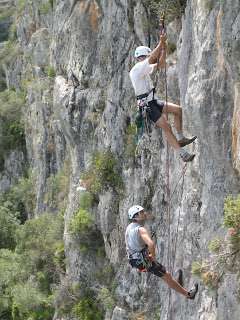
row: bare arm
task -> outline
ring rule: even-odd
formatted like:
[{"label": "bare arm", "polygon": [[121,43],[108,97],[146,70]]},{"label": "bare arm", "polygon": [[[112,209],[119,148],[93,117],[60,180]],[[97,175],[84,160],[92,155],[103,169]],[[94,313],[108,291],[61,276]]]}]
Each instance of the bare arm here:
[{"label": "bare arm", "polygon": [[150,65],[151,64],[156,64],[158,61],[159,58],[159,67],[161,68],[165,66],[166,52],[166,36],[165,34],[160,36],[160,41],[158,45],[151,53],[148,59]]},{"label": "bare arm", "polygon": [[144,227],[140,227],[139,230],[140,235],[142,239],[146,244],[148,247],[149,252],[151,255],[153,260],[155,260],[156,259],[155,246],[154,242],[152,240],[147,231]]}]

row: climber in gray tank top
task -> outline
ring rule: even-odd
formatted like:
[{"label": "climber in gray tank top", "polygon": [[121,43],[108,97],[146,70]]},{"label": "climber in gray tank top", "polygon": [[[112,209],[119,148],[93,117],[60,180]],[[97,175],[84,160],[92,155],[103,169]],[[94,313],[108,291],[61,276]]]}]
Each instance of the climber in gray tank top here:
[{"label": "climber in gray tank top", "polygon": [[139,228],[142,226],[136,222],[133,222],[129,224],[126,230],[125,237],[126,235],[126,242],[127,250],[128,254],[132,256],[135,252],[139,252],[143,250],[146,246],[145,242],[144,242],[140,236],[139,232]]},{"label": "climber in gray tank top", "polygon": [[128,259],[130,264],[133,268],[136,268],[140,271],[144,271],[149,272],[161,278],[166,282],[168,286],[184,296],[189,299],[194,299],[196,294],[198,291],[198,285],[199,284],[195,283],[193,288],[188,292],[182,285],[182,270],[178,271],[180,276],[178,282],[168,273],[163,265],[156,261],[155,245],[148,233],[147,229],[143,226],[145,221],[147,217],[143,207],[138,205],[134,205],[129,209],[128,214],[130,223],[126,229],[125,236],[126,247]]}]

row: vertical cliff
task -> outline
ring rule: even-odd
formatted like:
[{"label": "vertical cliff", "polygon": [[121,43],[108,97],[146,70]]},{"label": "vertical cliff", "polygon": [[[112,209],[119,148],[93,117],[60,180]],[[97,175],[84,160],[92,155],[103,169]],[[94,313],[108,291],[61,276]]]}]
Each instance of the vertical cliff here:
[{"label": "vertical cliff", "polygon": [[[17,91],[24,91],[26,98],[22,114],[25,130],[26,150],[8,152],[5,157],[0,184],[2,192],[7,190],[16,178],[22,175],[25,158],[34,178],[35,199],[33,212],[29,212],[29,216],[40,216],[46,212],[53,215],[64,209],[64,239],[65,264],[58,281],[53,285],[54,320],[82,319],[85,308],[94,310],[96,319],[116,320],[135,319],[234,320],[239,318],[239,283],[236,270],[227,272],[212,292],[201,282],[199,294],[195,301],[188,301],[173,292],[170,294],[165,284],[154,277],[131,270],[125,255],[124,240],[124,230],[127,225],[127,209],[134,204],[141,204],[155,216],[148,228],[155,232],[159,260],[166,265],[170,262],[173,269],[183,267],[186,287],[196,281],[191,272],[192,262],[209,258],[208,242],[217,236],[225,236],[226,230],[222,228],[224,200],[228,194],[239,194],[240,150],[239,58],[240,46],[240,3],[236,0],[219,1],[211,0],[188,1],[182,13],[178,10],[177,18],[169,24],[168,32],[171,45],[168,61],[168,83],[170,99],[183,106],[184,130],[187,135],[198,135],[195,145],[189,147],[196,155],[194,162],[187,165],[183,188],[181,178],[184,167],[177,154],[170,150],[170,191],[174,193],[171,200],[170,221],[167,212],[166,186],[167,182],[166,142],[160,130],[152,129],[151,136],[144,134],[135,149],[133,127],[136,104],[128,73],[134,62],[133,57],[134,48],[139,44],[155,46],[158,37],[156,16],[149,1],[105,0],[78,0],[34,1],[16,1],[15,22],[15,37],[4,50],[9,59],[3,59],[3,68],[8,89],[13,88]],[[52,190],[50,182],[62,172],[69,181],[62,194],[60,189]],[[162,73],[158,82],[159,95],[163,95],[164,82]],[[50,191],[58,194],[49,198]],[[94,304],[89,296],[94,297]]]}]

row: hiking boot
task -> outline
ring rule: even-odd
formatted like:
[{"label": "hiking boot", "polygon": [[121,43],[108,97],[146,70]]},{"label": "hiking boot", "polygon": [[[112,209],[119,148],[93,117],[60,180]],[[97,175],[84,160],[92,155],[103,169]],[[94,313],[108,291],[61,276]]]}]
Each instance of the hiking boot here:
[{"label": "hiking boot", "polygon": [[177,271],[177,275],[176,279],[179,284],[183,287],[183,283],[184,285],[183,280],[183,273],[182,269],[178,269]]},{"label": "hiking boot", "polygon": [[198,137],[196,136],[195,136],[191,138],[190,139],[185,137],[182,139],[178,141],[178,142],[181,148],[182,147],[183,147],[190,144],[194,141],[196,141],[194,140]]},{"label": "hiking boot", "polygon": [[196,154],[191,154],[186,151],[182,152],[180,154],[181,159],[185,162],[190,162],[194,159],[195,155]]},{"label": "hiking boot", "polygon": [[193,300],[194,300],[196,295],[198,291],[198,285],[196,282],[193,287],[188,293],[188,297],[186,298]]}]

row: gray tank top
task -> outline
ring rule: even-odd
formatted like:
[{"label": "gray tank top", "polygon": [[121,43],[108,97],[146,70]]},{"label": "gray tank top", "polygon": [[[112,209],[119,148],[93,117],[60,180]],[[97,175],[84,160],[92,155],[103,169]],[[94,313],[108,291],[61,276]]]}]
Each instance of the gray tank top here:
[{"label": "gray tank top", "polygon": [[128,256],[133,254],[142,250],[146,247],[146,245],[140,236],[139,232],[139,228],[142,226],[140,224],[133,222],[129,224],[126,230],[125,235],[126,248],[128,255]]}]

